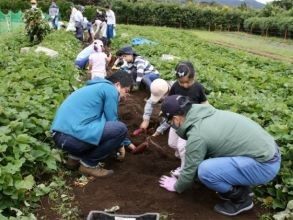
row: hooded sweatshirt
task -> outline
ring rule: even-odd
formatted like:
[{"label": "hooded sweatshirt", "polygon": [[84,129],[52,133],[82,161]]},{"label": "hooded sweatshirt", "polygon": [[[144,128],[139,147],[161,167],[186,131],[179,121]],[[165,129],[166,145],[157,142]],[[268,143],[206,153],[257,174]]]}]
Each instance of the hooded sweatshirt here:
[{"label": "hooded sweatshirt", "polygon": [[193,180],[197,174],[197,170],[200,163],[207,158],[222,157],[245,156],[252,158],[260,162],[265,162],[273,158],[276,151],[276,144],[272,136],[267,133],[260,125],[248,118],[242,115],[235,113],[216,109],[210,105],[193,104],[191,109],[187,113],[185,120],[182,126],[178,129],[177,134],[182,138],[187,140],[185,159],[185,165],[175,186],[176,191],[180,193],[182,192],[192,184]]},{"label": "hooded sweatshirt", "polygon": [[102,135],[106,121],[118,121],[118,110],[119,94],[113,83],[104,79],[95,79],[87,82],[87,85],[75,91],[66,98],[57,111],[55,118],[52,125],[51,130],[61,132],[72,136],[80,140],[94,145],[98,145]]}]

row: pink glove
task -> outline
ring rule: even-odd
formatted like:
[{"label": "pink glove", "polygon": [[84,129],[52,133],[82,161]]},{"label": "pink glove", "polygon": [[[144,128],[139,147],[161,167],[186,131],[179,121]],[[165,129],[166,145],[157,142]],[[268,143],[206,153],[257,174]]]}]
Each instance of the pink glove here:
[{"label": "pink glove", "polygon": [[175,189],[175,185],[177,181],[177,178],[173,176],[171,177],[166,176],[162,176],[159,181],[161,187],[162,187],[171,192],[175,192],[176,191]]}]

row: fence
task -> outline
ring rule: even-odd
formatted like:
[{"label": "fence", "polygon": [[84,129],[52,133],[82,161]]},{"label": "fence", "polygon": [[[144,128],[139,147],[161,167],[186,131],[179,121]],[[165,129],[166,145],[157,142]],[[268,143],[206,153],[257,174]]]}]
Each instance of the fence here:
[{"label": "fence", "polygon": [[11,32],[12,31],[18,29],[24,25],[23,20],[23,13],[20,11],[19,11],[15,13],[10,11],[6,14],[4,14],[1,10],[0,12],[0,34],[3,33]]}]

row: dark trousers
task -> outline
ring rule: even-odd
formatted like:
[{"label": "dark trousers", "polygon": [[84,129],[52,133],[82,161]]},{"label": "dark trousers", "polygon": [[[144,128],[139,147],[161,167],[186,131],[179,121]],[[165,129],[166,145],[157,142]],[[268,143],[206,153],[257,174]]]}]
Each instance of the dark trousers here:
[{"label": "dark trousers", "polygon": [[100,141],[98,145],[93,145],[86,142],[80,140],[72,136],[59,132],[53,132],[53,138],[56,146],[74,156],[80,158],[83,163],[89,166],[96,166],[100,161],[104,159],[108,156],[114,151],[121,147],[122,141],[126,138],[127,134],[127,128],[125,124],[121,122],[117,121],[114,122],[110,121],[111,122],[106,122],[102,136]]},{"label": "dark trousers", "polygon": [[81,41],[83,41],[83,26],[81,22],[77,22],[75,23],[76,33],[76,38],[80,40]]}]

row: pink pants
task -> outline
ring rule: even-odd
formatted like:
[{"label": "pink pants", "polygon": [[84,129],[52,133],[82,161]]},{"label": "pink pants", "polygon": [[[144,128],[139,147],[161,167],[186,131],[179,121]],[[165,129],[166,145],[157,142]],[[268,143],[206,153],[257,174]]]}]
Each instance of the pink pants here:
[{"label": "pink pants", "polygon": [[182,168],[179,170],[182,170],[184,166],[185,160],[185,149],[186,143],[187,141],[183,139],[178,136],[175,129],[171,128],[170,128],[169,132],[168,143],[169,146],[177,151],[181,160],[181,164],[180,168]]}]

